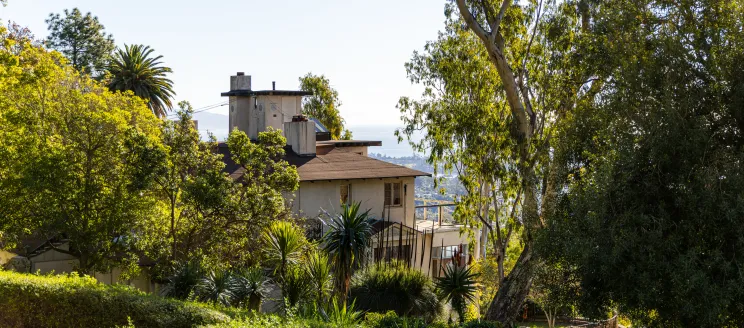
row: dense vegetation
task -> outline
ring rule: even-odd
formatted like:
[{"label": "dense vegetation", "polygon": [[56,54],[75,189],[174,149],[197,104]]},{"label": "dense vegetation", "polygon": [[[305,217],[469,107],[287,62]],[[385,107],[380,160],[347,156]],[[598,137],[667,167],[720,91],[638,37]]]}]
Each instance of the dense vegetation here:
[{"label": "dense vegetation", "polygon": [[0,275],[0,326],[7,327],[106,327],[123,326],[131,322],[137,327],[188,327],[231,321],[229,316],[207,305],[167,299],[135,290],[131,287],[120,285],[103,285],[91,277],[65,276],[40,276],[2,271]]},{"label": "dense vegetation", "polygon": [[[163,285],[160,296],[146,295],[121,286],[104,287],[89,278],[53,277],[0,273],[0,323],[10,326],[108,326],[132,323],[138,326],[188,326],[201,323],[228,326],[443,326],[440,307],[449,302],[462,326],[499,326],[473,320],[478,314],[509,326],[530,302],[546,314],[550,327],[561,313],[603,319],[620,313],[642,326],[740,326],[744,319],[744,277],[741,273],[744,205],[744,130],[744,6],[741,1],[707,0],[570,0],[566,1],[452,0],[446,3],[444,29],[405,65],[409,79],[425,88],[420,98],[402,97],[398,104],[405,125],[396,134],[427,155],[427,165],[436,172],[432,191],[446,183],[445,176],[457,176],[456,208],[451,214],[470,238],[479,228],[487,257],[469,268],[450,265],[436,281],[399,263],[369,266],[367,260],[373,226],[369,214],[356,203],[328,216],[329,233],[317,240],[306,239],[303,221],[291,215],[284,197],[299,188],[297,170],[283,160],[286,139],[272,129],[251,140],[242,132],[233,130],[225,144],[201,140],[191,121],[193,110],[188,102],[180,102],[174,121],[163,120],[174,101],[170,71],[148,46],[127,46],[114,52],[113,40],[96,17],[76,9],[49,17],[50,36],[43,47],[26,28],[0,28],[0,249],[12,249],[28,236],[48,241],[46,246],[76,258],[76,268],[81,274],[124,268],[124,279],[142,274]],[[315,93],[304,101],[305,113],[325,123],[334,138],[350,138],[339,113],[340,100],[326,77],[309,74],[300,79],[301,88]],[[248,310],[259,310],[273,287],[282,292],[277,316],[248,315]],[[223,156],[229,156],[246,174],[237,182],[224,172]],[[121,311],[104,316],[109,307]],[[156,265],[141,270],[146,260]]]}]

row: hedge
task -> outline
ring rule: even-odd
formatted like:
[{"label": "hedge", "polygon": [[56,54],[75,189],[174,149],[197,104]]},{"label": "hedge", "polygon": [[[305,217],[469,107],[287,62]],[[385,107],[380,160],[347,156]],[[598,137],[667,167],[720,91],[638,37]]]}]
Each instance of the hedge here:
[{"label": "hedge", "polygon": [[125,285],[107,285],[97,282],[93,277],[80,277],[74,274],[57,276],[25,274],[6,271],[0,271],[0,327],[41,327],[107,327],[126,326],[129,318],[136,328],[157,327],[190,327],[231,321],[229,316],[207,305],[178,301],[147,294]]}]

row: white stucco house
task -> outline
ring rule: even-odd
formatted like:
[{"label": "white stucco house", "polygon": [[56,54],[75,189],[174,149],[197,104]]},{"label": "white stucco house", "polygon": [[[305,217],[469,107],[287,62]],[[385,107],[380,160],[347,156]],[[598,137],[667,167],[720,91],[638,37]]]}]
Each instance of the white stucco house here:
[{"label": "white stucco house", "polygon": [[[286,195],[295,215],[310,218],[322,218],[341,209],[343,203],[361,202],[361,209],[368,210],[375,219],[373,245],[370,255],[374,261],[397,259],[410,264],[433,276],[438,276],[444,264],[452,261],[453,257],[459,258],[462,266],[481,256],[477,253],[481,246],[476,244],[474,254],[468,254],[468,238],[460,233],[463,226],[451,224],[442,224],[441,220],[427,220],[423,217],[416,217],[415,192],[415,179],[430,174],[368,157],[369,147],[381,146],[381,141],[367,140],[331,140],[325,128],[316,121],[302,116],[302,97],[310,94],[304,91],[274,90],[252,90],[251,77],[240,72],[230,78],[230,91],[221,94],[229,99],[229,130],[238,129],[245,132],[251,139],[256,139],[259,133],[271,127],[282,130],[288,142],[286,160],[297,168],[300,178],[300,188],[292,195]],[[226,144],[221,144],[220,151],[224,153],[228,173],[235,178],[240,178],[242,169],[230,160]],[[480,232],[476,230],[474,241],[479,244]]]}]

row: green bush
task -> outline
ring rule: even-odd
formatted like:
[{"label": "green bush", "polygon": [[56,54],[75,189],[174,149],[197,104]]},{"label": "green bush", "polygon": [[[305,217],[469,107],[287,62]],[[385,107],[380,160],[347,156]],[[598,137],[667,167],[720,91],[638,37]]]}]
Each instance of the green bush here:
[{"label": "green bush", "polygon": [[409,328],[421,328],[428,327],[425,321],[419,318],[405,317],[399,317],[394,311],[390,311],[384,314],[378,313],[367,313],[365,320],[365,326],[372,328],[400,328],[404,327]]},{"label": "green bush", "polygon": [[441,305],[434,291],[434,284],[430,278],[418,270],[409,268],[401,263],[379,263],[355,276],[352,283],[351,298],[356,300],[357,309],[366,311],[383,313],[394,310],[398,316],[412,316],[423,317],[428,320],[433,319],[441,310]]},{"label": "green bush", "polygon": [[204,305],[168,299],[138,291],[128,286],[120,285],[104,285],[89,277],[79,277],[75,275],[43,276],[4,271],[0,271],[0,327],[111,327],[128,325],[128,317],[137,328],[152,327],[189,327],[230,321],[230,317],[214,308]]},{"label": "green bush", "polygon": [[500,328],[504,327],[499,322],[487,321],[474,321],[476,320],[472,321],[466,322],[461,325],[460,324],[460,328]]}]

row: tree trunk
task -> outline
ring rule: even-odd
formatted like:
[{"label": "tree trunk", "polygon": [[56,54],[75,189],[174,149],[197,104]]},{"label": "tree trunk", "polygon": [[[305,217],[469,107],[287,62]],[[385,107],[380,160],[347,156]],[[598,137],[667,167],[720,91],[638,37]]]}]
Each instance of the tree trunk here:
[{"label": "tree trunk", "polygon": [[513,321],[518,315],[527,296],[532,282],[532,273],[534,265],[532,259],[532,249],[530,244],[526,244],[524,249],[514,267],[507,277],[503,281],[497,293],[492,301],[486,314],[486,319],[496,321],[503,323],[507,326],[511,325]]}]

